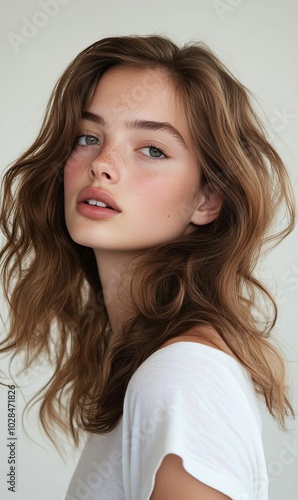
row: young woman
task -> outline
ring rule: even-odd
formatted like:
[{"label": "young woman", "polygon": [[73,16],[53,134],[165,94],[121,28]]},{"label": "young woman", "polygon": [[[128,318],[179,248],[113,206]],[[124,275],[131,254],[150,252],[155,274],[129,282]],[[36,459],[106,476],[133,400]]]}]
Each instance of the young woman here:
[{"label": "young woman", "polygon": [[[40,134],[26,153],[6,173],[3,187],[2,226],[7,242],[2,251],[4,288],[11,307],[11,328],[1,351],[27,352],[27,366],[46,351],[56,368],[43,392],[40,419],[49,436],[52,423],[69,430],[78,444],[80,428],[88,432],[88,439],[68,490],[66,500],[224,500],[267,500],[267,473],[262,444],[261,423],[257,395],[263,396],[269,411],[285,429],[285,416],[295,414],[287,396],[284,361],[268,339],[276,319],[276,306],[269,293],[253,274],[261,249],[269,241],[282,239],[293,227],[293,200],[284,164],[269,142],[249,100],[248,92],[202,42],[179,47],[162,36],[127,36],[102,39],[81,52],[66,70],[54,90]],[[274,234],[270,230],[281,206],[287,214],[287,225]],[[264,298],[273,306],[271,317],[266,317]]]}]

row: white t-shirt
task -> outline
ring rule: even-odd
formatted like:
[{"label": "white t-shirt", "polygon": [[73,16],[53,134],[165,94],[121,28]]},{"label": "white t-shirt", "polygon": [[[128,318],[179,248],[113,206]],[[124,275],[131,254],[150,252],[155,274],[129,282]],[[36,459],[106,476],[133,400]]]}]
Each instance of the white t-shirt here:
[{"label": "white t-shirt", "polygon": [[65,500],[149,500],[154,486],[155,475],[164,457],[169,453],[181,456],[186,471],[205,484],[225,494],[233,500],[268,500],[268,479],[262,441],[262,426],[258,400],[248,371],[236,360],[229,355],[210,346],[194,342],[180,341],[162,348],[151,355],[135,372],[128,385],[124,402],[123,415],[117,426],[112,432],[102,435],[90,435],[73,476]]}]

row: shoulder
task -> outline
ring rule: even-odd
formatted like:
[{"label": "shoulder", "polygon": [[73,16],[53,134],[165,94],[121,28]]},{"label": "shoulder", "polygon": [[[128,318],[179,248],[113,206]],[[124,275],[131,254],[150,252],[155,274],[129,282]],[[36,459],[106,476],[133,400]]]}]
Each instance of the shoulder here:
[{"label": "shoulder", "polygon": [[154,408],[167,406],[172,409],[182,404],[185,408],[189,407],[189,412],[197,412],[208,407],[208,411],[222,413],[223,409],[228,414],[231,410],[235,413],[249,410],[258,415],[257,401],[250,375],[240,363],[227,354],[202,343],[187,341],[179,341],[163,347],[150,356],[136,371],[129,382],[125,398],[126,407],[141,407],[142,411],[149,414]]},{"label": "shoulder", "polygon": [[[247,482],[247,491],[251,489],[251,474],[257,477],[259,468],[263,474],[264,462],[261,437],[261,418],[251,378],[243,366],[230,356],[219,350],[198,342],[180,341],[163,347],[150,356],[138,369],[130,380],[124,400],[123,421],[123,451],[124,463],[129,464],[127,472],[135,477],[137,470],[142,478],[142,464],[146,463],[146,488],[151,492],[153,485],[152,480],[164,458],[171,453],[182,458],[185,470],[195,478],[215,488],[223,484],[223,491],[232,491],[232,484],[240,491],[243,481]],[[141,494],[135,498],[145,498]]]},{"label": "shoulder", "polygon": [[193,336],[182,336],[176,339],[172,339],[166,343],[143,362],[132,377],[131,382],[131,386],[141,382],[142,378],[146,378],[147,382],[151,381],[153,382],[161,376],[161,381],[171,382],[171,380],[183,377],[194,379],[194,377],[204,380],[207,374],[212,378],[218,375],[222,376],[224,373],[228,376],[239,378],[239,373],[247,379],[247,371],[235,357],[214,346],[211,342],[203,341],[197,341]]}]

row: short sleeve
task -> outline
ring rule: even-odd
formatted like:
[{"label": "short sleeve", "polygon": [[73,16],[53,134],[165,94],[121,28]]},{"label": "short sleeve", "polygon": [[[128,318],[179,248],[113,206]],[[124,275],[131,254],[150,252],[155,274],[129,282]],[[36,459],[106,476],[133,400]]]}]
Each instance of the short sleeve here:
[{"label": "short sleeve", "polygon": [[122,454],[123,481],[126,500],[149,500],[154,486],[156,473],[164,457],[169,453],[178,455],[182,459],[185,470],[200,481],[228,496],[233,500],[268,500],[267,473],[263,450],[261,432],[261,420],[254,391],[250,377],[244,368],[233,358],[211,347],[196,343],[186,342],[179,342],[158,350],[140,366],[130,381],[124,401]]}]

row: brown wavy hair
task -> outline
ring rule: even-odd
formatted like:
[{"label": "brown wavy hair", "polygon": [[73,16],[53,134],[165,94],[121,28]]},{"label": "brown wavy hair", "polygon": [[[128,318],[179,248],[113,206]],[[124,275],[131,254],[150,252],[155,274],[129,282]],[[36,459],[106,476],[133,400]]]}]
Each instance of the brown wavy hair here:
[{"label": "brown wavy hair", "polygon": [[[69,430],[77,444],[80,428],[97,433],[111,432],[121,418],[124,397],[128,382],[138,366],[164,343],[196,326],[210,326],[218,332],[239,361],[250,373],[257,393],[263,396],[270,413],[285,429],[285,416],[295,415],[287,393],[285,365],[279,351],[269,339],[277,317],[276,304],[264,285],[254,276],[254,269],[265,244],[282,240],[294,227],[294,210],[292,192],[284,164],[268,140],[265,130],[252,107],[250,93],[202,42],[193,42],[180,48],[165,36],[122,36],[102,39],[82,51],[69,65],[53,91],[39,135],[32,145],[4,174],[1,223],[7,241],[1,252],[4,291],[10,306],[10,330],[1,345],[3,351],[26,352],[25,367],[30,366],[42,353],[47,353],[54,366],[54,373],[38,395],[41,400],[40,416],[43,427],[51,438],[53,424]],[[93,249],[74,243],[67,230],[64,217],[63,167],[73,147],[82,112],[90,100],[102,75],[116,65],[166,70],[182,102],[201,173],[202,186],[207,191],[220,193],[224,204],[215,222],[198,228],[192,233],[147,251],[133,262],[131,288],[135,316],[125,324],[121,337],[113,338]]]}]

